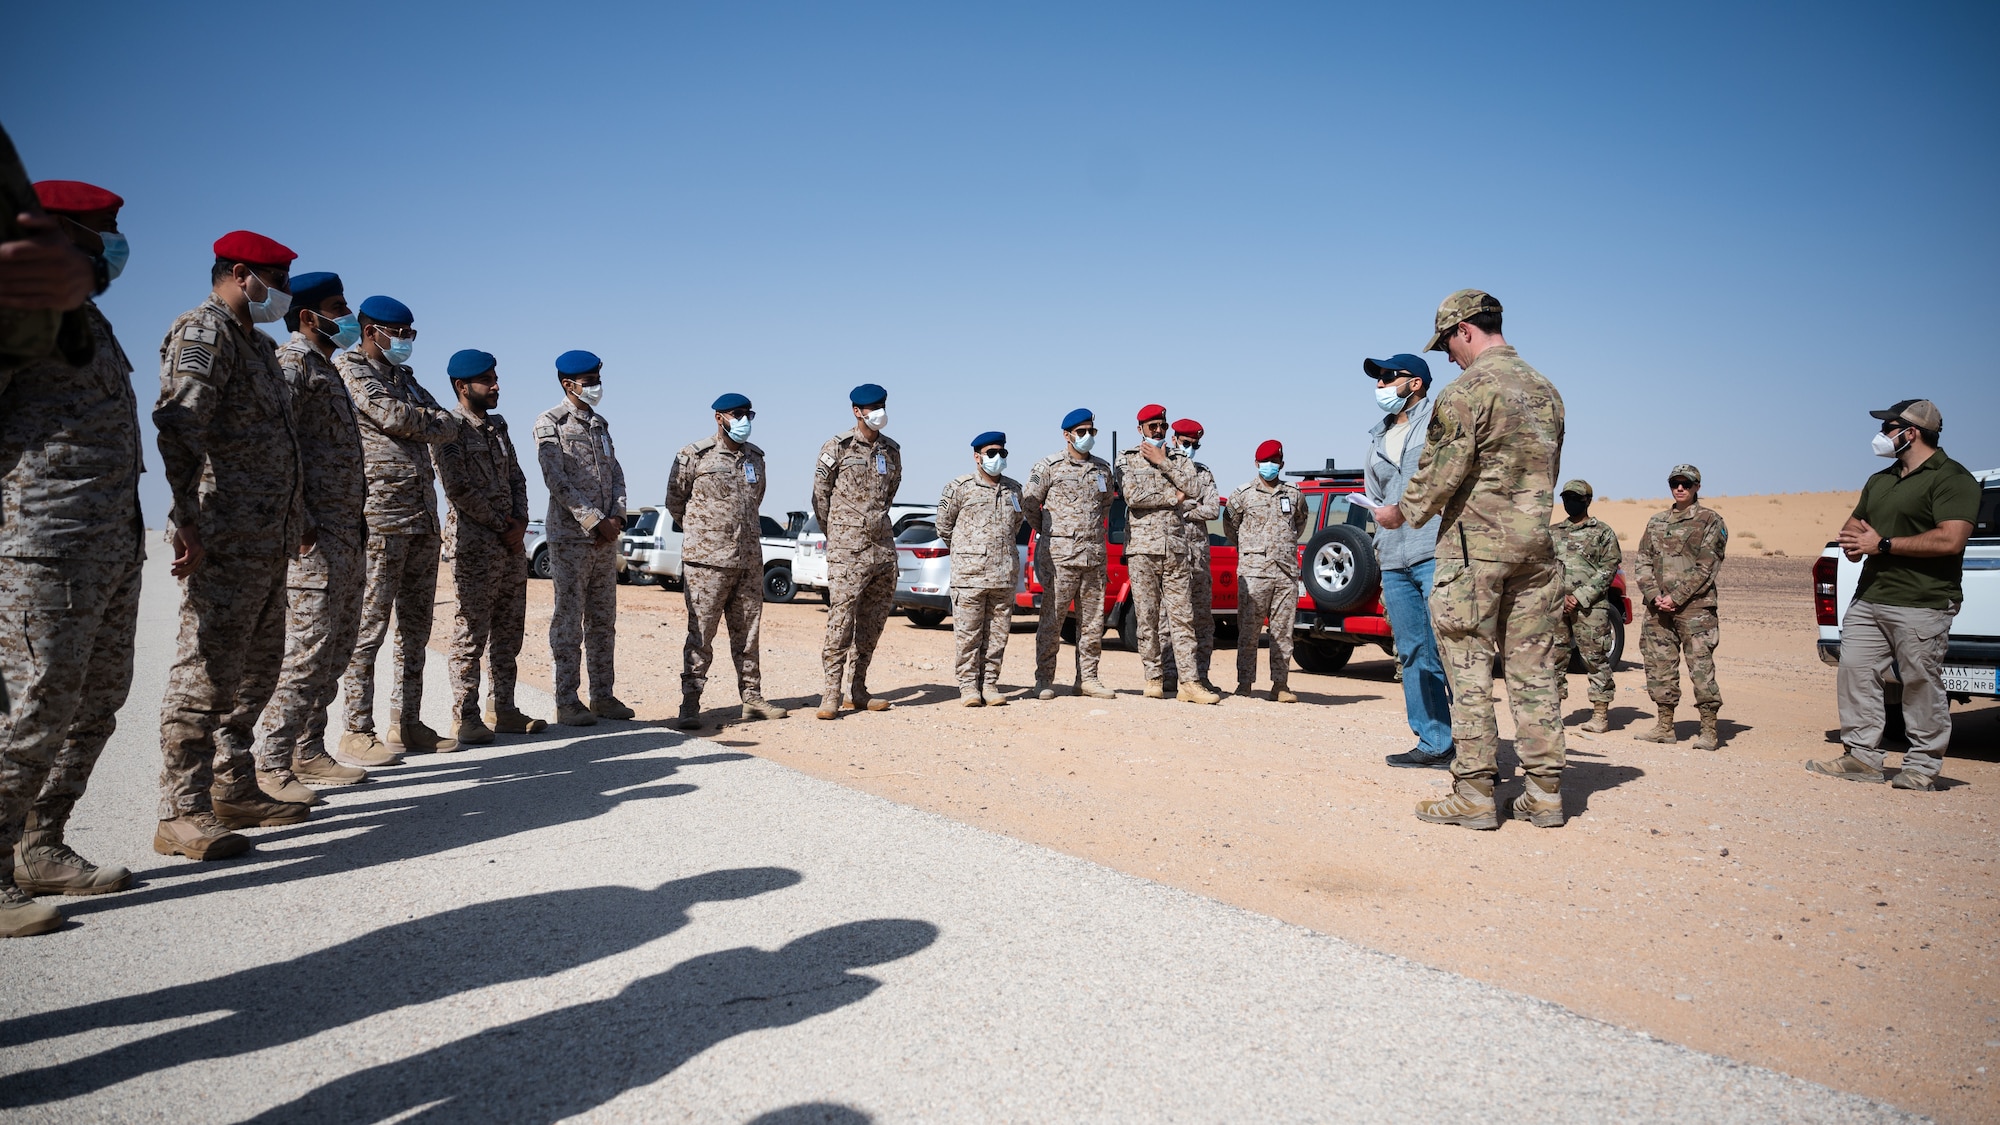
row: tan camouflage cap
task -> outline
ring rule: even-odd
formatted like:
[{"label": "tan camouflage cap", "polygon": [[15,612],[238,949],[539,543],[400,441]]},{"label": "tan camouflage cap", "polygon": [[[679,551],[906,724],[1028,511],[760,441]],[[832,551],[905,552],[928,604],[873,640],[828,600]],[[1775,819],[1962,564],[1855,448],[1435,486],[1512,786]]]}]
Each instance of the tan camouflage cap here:
[{"label": "tan camouflage cap", "polygon": [[1701,486],[1702,480],[1700,471],[1695,465],[1683,463],[1675,466],[1670,471],[1667,478],[1670,483],[1676,479],[1688,479],[1697,489]]},{"label": "tan camouflage cap", "polygon": [[1591,485],[1587,481],[1580,479],[1573,479],[1560,486],[1559,495],[1576,495],[1586,500],[1594,499],[1594,492]]},{"label": "tan camouflage cap", "polygon": [[1442,342],[1444,335],[1463,321],[1474,315],[1484,312],[1503,312],[1500,302],[1489,294],[1475,289],[1462,289],[1448,296],[1440,305],[1435,316],[1435,332],[1422,350],[1426,352],[1443,350]]},{"label": "tan camouflage cap", "polygon": [[1884,410],[1871,411],[1870,416],[1885,421],[1900,421],[1934,433],[1940,433],[1942,429],[1942,414],[1930,400],[1903,400]]}]

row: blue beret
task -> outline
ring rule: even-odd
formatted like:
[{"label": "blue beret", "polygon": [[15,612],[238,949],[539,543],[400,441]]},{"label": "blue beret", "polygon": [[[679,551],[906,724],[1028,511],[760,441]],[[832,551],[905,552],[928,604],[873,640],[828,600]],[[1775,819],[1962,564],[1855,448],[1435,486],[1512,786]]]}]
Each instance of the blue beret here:
[{"label": "blue beret", "polygon": [[725,412],[752,406],[751,401],[746,396],[736,393],[726,393],[715,400],[711,409],[718,412]]},{"label": "blue beret", "polygon": [[1085,408],[1078,408],[1069,412],[1062,420],[1062,430],[1067,431],[1094,419],[1093,412]]},{"label": "blue beret", "polygon": [[291,307],[316,310],[319,304],[330,297],[344,294],[343,283],[338,275],[330,272],[314,272],[302,274],[296,274],[291,277]]},{"label": "blue beret", "polygon": [[448,361],[447,372],[451,379],[459,380],[477,377],[495,369],[498,360],[490,353],[476,349],[463,349],[453,354]]},{"label": "blue beret", "polygon": [[879,385],[870,383],[855,387],[850,394],[850,399],[853,405],[861,407],[867,407],[885,403],[888,396],[887,391]]},{"label": "blue beret", "polygon": [[980,434],[972,440],[971,447],[975,450],[991,445],[997,444],[1004,446],[1006,442],[1006,435],[999,431],[988,431]]},{"label": "blue beret", "polygon": [[414,318],[409,308],[401,302],[391,297],[377,295],[366,298],[362,303],[359,310],[360,314],[380,323],[407,325],[413,324]]},{"label": "blue beret", "polygon": [[575,376],[591,372],[601,368],[603,361],[596,355],[588,351],[577,349],[564,352],[555,361],[556,370],[560,375]]}]

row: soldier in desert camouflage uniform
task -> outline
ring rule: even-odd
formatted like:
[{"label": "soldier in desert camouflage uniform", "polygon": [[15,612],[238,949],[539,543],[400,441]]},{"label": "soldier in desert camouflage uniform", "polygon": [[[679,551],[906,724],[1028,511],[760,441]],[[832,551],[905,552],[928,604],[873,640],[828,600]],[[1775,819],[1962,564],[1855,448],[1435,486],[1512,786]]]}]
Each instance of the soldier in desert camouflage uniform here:
[{"label": "soldier in desert camouflage uniform", "polygon": [[1254,450],[1259,478],[1236,489],[1224,507],[1225,534],[1238,549],[1238,597],[1237,694],[1249,697],[1253,692],[1259,637],[1268,619],[1272,700],[1282,703],[1298,702],[1288,688],[1298,596],[1299,567],[1298,540],[1311,515],[1299,488],[1278,478],[1284,461],[1282,444],[1267,439]]},{"label": "soldier in desert camouflage uniform", "polygon": [[768,484],[763,450],[748,440],[756,412],[747,396],[728,392],[712,402],[717,432],[683,448],[677,455],[667,483],[666,508],[682,529],[683,588],[688,624],[682,679],[682,702],[676,726],[687,731],[700,728],[700,699],[713,658],[713,640],[721,623],[726,617],[744,720],[785,718],[789,712],[762,699],[759,633],[763,587],[760,509]]},{"label": "soldier in desert camouflage uniform", "polygon": [[1699,504],[1700,472],[1694,465],[1681,464],[1672,469],[1668,478],[1674,506],[1651,517],[1636,550],[1635,576],[1646,612],[1640,640],[1649,693],[1658,708],[1655,729],[1634,735],[1639,740],[1663,743],[1676,742],[1673,715],[1680,698],[1680,666],[1684,655],[1701,720],[1694,747],[1711,751],[1719,747],[1718,715],[1722,703],[1712,658],[1719,639],[1715,578],[1726,552],[1728,530],[1720,514]]},{"label": "soldier in desert camouflage uniform", "polygon": [[[63,839],[67,822],[114,727],[131,682],[143,546],[137,488],[141,465],[138,420],[128,361],[100,309],[87,301],[80,311],[91,331],[92,347],[81,366],[55,354],[18,367],[0,366],[0,603],[0,821],[0,937],[28,936],[60,927],[60,913],[27,897],[40,894],[93,894],[121,890],[131,881],[125,867],[99,867],[74,852]],[[121,197],[90,184],[48,180],[35,186],[41,203],[79,249],[98,254],[123,241],[115,228]]]},{"label": "soldier in desert camouflage uniform", "polygon": [[1567,694],[1567,673],[1572,651],[1580,657],[1588,677],[1592,717],[1580,729],[1596,734],[1609,730],[1609,707],[1615,696],[1612,657],[1615,636],[1612,615],[1621,611],[1608,597],[1622,557],[1617,536],[1609,526],[1588,514],[1594,492],[1587,481],[1573,480],[1563,485],[1560,494],[1568,518],[1554,525],[1552,535],[1556,557],[1563,570],[1563,608],[1566,630],[1554,655],[1559,676],[1563,678],[1563,696]]},{"label": "soldier in desert camouflage uniform", "polygon": [[[494,412],[501,394],[495,356],[478,349],[464,349],[452,355],[447,368],[458,403],[458,435],[437,448],[434,458],[449,505],[444,532],[444,553],[451,566],[457,601],[449,661],[457,741],[476,744],[491,742],[495,733],[538,733],[546,724],[519,711],[514,699],[518,654],[523,643],[527,567],[522,541],[529,521],[525,479],[504,417]],[[484,723],[479,718],[479,679],[481,656],[487,657],[491,690]]]},{"label": "soldier in desert camouflage uniform", "polygon": [[1552,383],[1523,361],[1501,334],[1502,305],[1483,291],[1461,290],[1446,298],[1435,315],[1435,332],[1425,350],[1445,350],[1464,373],[1441,393],[1434,407],[1420,466],[1398,503],[1376,509],[1377,523],[1389,529],[1441,518],[1430,612],[1453,691],[1454,793],[1418,804],[1419,819],[1488,830],[1498,826],[1494,789],[1498,740],[1492,689],[1494,657],[1503,659],[1526,789],[1513,803],[1512,816],[1546,828],[1564,823],[1559,784],[1565,760],[1555,649],[1561,630],[1562,570],[1556,562],[1549,525],[1565,427],[1564,403]]},{"label": "soldier in desert camouflage uniform", "polygon": [[841,704],[844,684],[851,669],[851,688],[845,694],[855,710],[885,711],[890,704],[869,694],[865,678],[882,630],[892,610],[897,561],[888,512],[902,478],[899,444],[881,433],[887,419],[886,390],[876,384],[862,384],[849,393],[855,426],[823,444],[815,466],[813,510],[828,539],[829,614],[822,655],[825,686],[816,718],[835,719]]},{"label": "soldier in desert camouflage uniform", "polygon": [[989,430],[972,439],[975,471],[953,479],[942,489],[935,530],[951,552],[951,601],[954,629],[956,677],[965,706],[1001,706],[1008,701],[999,686],[999,674],[1011,628],[1020,559],[1015,540],[1024,518],[1020,483],[1006,476],[1006,434]]},{"label": "soldier in desert camouflage uniform", "polygon": [[[1145,698],[1165,697],[1160,656],[1163,624],[1174,648],[1179,668],[1199,670],[1195,649],[1190,572],[1184,548],[1180,507],[1197,490],[1193,461],[1176,451],[1166,449],[1168,427],[1165,408],[1151,403],[1137,413],[1142,441],[1122,454],[1114,473],[1114,485],[1128,506],[1124,557],[1131,586],[1132,613],[1146,682]],[[1177,699],[1200,704],[1216,704],[1221,698],[1196,681],[1179,683]]]},{"label": "soldier in desert camouflage uniform", "polygon": [[[1196,486],[1177,507],[1180,556],[1188,570],[1191,614],[1199,685],[1213,692],[1218,691],[1209,677],[1215,638],[1209,524],[1221,514],[1221,498],[1212,472],[1206,465],[1192,460],[1206,431],[1197,420],[1186,418],[1173,422],[1171,446],[1190,461]],[[1164,690],[1175,690],[1180,674],[1172,643],[1162,643],[1160,655]],[[1171,636],[1163,620],[1160,636]]]},{"label": "soldier in desert camouflage uniform", "polygon": [[[549,632],[559,724],[592,726],[600,719],[633,719],[635,713],[614,696],[617,607],[616,578],[618,539],[627,509],[626,483],[605,418],[595,408],[602,397],[602,359],[581,349],[563,353],[554,364],[565,400],[537,417],[534,429],[538,462],[550,495],[545,524],[549,544],[554,603]],[[587,667],[590,697],[588,707],[581,701],[582,665]]]},{"label": "soldier in desert camouflage uniform", "polygon": [[1115,698],[1115,693],[1099,681],[1107,568],[1106,523],[1115,496],[1109,463],[1091,454],[1097,434],[1093,413],[1080,407],[1063,418],[1066,449],[1035,464],[1021,496],[1026,523],[1037,531],[1035,564],[1043,592],[1037,631],[1035,689],[1038,699],[1053,699],[1061,626],[1072,602],[1077,611],[1076,693],[1095,698]]},{"label": "soldier in desert camouflage uniform", "polygon": [[238,231],[216,241],[211,294],[202,305],[176,319],[161,345],[161,392],[153,412],[165,474],[172,492],[173,572],[182,582],[179,644],[162,703],[163,789],[154,849],[203,861],[240,853],[249,843],[230,828],[290,824],[307,818],[308,805],[271,800],[257,788],[252,754],[253,726],[273,692],[283,663],[288,560],[315,540],[303,505],[302,468],[276,345],[253,325],[278,320],[289,307],[289,249],[261,235]]}]

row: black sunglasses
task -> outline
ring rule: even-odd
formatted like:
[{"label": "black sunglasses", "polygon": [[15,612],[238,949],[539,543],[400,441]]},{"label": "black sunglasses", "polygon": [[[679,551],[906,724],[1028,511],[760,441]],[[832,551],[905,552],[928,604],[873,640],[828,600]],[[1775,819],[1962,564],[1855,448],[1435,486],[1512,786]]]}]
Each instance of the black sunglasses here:
[{"label": "black sunglasses", "polygon": [[741,420],[753,420],[756,416],[756,410],[745,407],[723,412],[729,417]]},{"label": "black sunglasses", "polygon": [[1086,426],[1077,428],[1069,432],[1075,435],[1080,436],[1092,436],[1096,435],[1098,431],[1094,426]]},{"label": "black sunglasses", "polygon": [[979,451],[982,456],[996,454],[1003,458],[1008,457],[1008,450],[1004,447],[986,447]]}]

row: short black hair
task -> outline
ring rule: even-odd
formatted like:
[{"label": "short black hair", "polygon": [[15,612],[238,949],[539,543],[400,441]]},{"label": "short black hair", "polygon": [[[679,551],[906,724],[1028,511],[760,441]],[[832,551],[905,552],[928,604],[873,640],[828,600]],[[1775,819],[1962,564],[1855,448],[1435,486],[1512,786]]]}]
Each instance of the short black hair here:
[{"label": "short black hair", "polygon": [[1479,312],[1465,318],[1465,322],[1487,334],[1499,336],[1502,332],[1502,312],[1497,309]]},{"label": "short black hair", "polygon": [[232,275],[234,266],[248,263],[242,263],[237,260],[217,257],[211,271],[211,284],[218,282],[224,278]]}]

